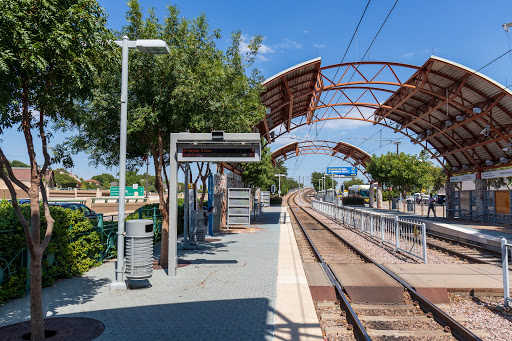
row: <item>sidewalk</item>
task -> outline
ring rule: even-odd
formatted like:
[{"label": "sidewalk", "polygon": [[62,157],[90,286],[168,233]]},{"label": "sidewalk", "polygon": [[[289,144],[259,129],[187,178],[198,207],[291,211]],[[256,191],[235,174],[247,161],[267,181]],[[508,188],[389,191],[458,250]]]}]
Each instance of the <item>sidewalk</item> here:
[{"label": "sidewalk", "polygon": [[[176,277],[168,277],[163,270],[155,270],[151,279],[152,288],[123,291],[109,291],[109,284],[114,274],[114,262],[109,262],[91,270],[83,276],[59,281],[52,287],[43,289],[43,303],[48,316],[77,316],[97,319],[105,324],[105,332],[96,340],[273,340],[276,332],[281,340],[322,340],[317,320],[306,323],[293,317],[283,306],[282,302],[292,306],[306,307],[301,299],[282,295],[279,283],[291,283],[297,287],[304,273],[291,274],[283,273],[283,267],[290,266],[280,258],[289,254],[296,243],[279,222],[281,207],[266,208],[262,218],[248,229],[237,229],[214,236],[213,240],[202,244],[195,250],[179,250],[179,258],[188,261],[190,265],[178,268]],[[0,307],[0,326],[22,321],[29,319],[29,296],[11,301]],[[294,300],[302,301],[297,306]]]}]

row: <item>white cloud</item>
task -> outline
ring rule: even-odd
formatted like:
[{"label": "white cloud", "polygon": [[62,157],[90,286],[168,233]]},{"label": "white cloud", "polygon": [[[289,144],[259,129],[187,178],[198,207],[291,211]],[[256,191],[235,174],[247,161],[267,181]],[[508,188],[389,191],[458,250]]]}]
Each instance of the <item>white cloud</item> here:
[{"label": "white cloud", "polygon": [[415,53],[413,52],[409,52],[404,54],[400,57],[403,58],[409,58],[415,55]]},{"label": "white cloud", "polygon": [[266,54],[275,52],[274,50],[267,45],[266,45],[262,43],[258,51],[258,52],[262,54]]},{"label": "white cloud", "polygon": [[[265,57],[262,55],[266,54],[269,54],[275,52],[271,47],[262,43],[258,51],[258,59],[264,61],[269,59]],[[250,38],[246,35],[242,34],[241,39],[240,48],[240,52],[242,53],[246,53],[250,52],[249,45],[250,41],[252,38],[251,36]]]},{"label": "white cloud", "polygon": [[324,44],[315,44],[317,43],[313,44],[313,47],[318,48],[324,48],[327,46]]},{"label": "white cloud", "polygon": [[311,31],[308,30],[304,30],[304,33],[307,34]]},{"label": "white cloud", "polygon": [[296,48],[298,49],[302,48],[302,44],[299,43],[291,40],[287,38],[285,38],[282,43],[275,45],[279,48],[286,49],[292,48]]},{"label": "white cloud", "polygon": [[[347,129],[356,129],[361,127],[368,126],[372,125],[372,123],[360,120],[348,119],[333,119],[326,121],[326,122],[323,128],[326,129],[338,130]],[[321,124],[320,121],[319,124]]]}]

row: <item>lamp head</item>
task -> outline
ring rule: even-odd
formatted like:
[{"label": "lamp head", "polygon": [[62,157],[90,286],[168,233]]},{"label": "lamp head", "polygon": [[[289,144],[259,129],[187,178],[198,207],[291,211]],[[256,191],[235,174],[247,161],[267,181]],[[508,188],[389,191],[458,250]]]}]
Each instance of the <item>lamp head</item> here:
[{"label": "lamp head", "polygon": [[168,54],[170,53],[169,49],[167,45],[163,40],[157,39],[140,39],[136,40],[136,46],[139,51],[144,53],[155,54]]}]

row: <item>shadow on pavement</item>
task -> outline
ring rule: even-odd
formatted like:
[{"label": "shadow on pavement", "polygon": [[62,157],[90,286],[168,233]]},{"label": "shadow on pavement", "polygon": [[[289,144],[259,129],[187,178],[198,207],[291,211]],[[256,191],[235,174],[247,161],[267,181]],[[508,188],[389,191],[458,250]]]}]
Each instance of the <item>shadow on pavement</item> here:
[{"label": "shadow on pavement", "polygon": [[[77,277],[73,278],[56,281],[53,286],[49,287],[43,289],[43,308],[45,313],[47,313],[46,317],[51,317],[56,315],[59,308],[72,305],[81,305],[93,301],[95,297],[102,287],[108,289],[107,285],[111,280],[103,278]],[[10,300],[0,307],[0,326],[22,321],[30,319],[30,294],[21,298]]]},{"label": "shadow on pavement", "polygon": [[283,340],[298,340],[306,335],[306,328],[316,327],[316,324],[297,324],[287,319],[269,305],[268,298],[250,298],[248,299],[239,299],[161,304],[122,308],[116,308],[92,311],[82,314],[71,314],[62,316],[74,316],[78,315],[96,319],[103,322],[106,326],[105,331],[97,340],[274,340],[273,312],[285,319],[286,324],[274,326],[284,335]]}]

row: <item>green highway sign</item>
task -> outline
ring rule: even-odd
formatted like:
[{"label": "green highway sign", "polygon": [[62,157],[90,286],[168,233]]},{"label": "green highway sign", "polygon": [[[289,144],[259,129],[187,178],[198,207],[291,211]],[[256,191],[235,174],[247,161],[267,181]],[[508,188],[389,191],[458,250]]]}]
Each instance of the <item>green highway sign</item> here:
[{"label": "green highway sign", "polygon": [[[144,196],[144,187],[132,188],[134,187],[125,187],[125,196],[135,196],[135,193],[138,193],[138,196]],[[119,186],[111,186],[110,189],[110,196],[119,196]]]}]

